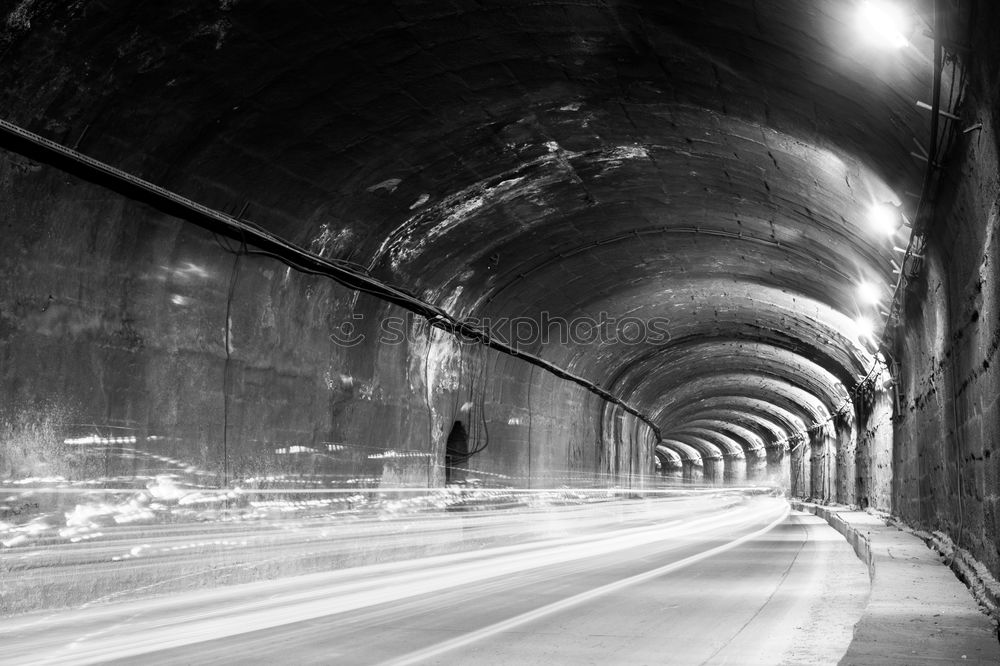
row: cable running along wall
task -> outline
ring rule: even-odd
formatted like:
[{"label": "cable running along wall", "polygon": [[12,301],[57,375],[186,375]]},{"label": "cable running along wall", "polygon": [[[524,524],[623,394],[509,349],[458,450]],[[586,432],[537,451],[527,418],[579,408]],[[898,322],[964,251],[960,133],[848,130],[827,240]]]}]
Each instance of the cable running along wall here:
[{"label": "cable running along wall", "polygon": [[662,440],[659,428],[650,417],[589,380],[569,372],[537,356],[523,352],[491,335],[489,331],[457,319],[439,307],[418,298],[398,287],[384,283],[365,274],[347,263],[320,257],[254,224],[240,220],[200,204],[40,136],[0,118],[0,147],[57,168],[65,172],[118,193],[130,199],[150,206],[164,213],[218,234],[258,248],[258,253],[269,256],[300,272],[328,277],[351,289],[369,294],[427,319],[429,323],[453,335],[470,340],[543,369],[560,378],[574,383],[641,420],[651,429],[657,442]]}]

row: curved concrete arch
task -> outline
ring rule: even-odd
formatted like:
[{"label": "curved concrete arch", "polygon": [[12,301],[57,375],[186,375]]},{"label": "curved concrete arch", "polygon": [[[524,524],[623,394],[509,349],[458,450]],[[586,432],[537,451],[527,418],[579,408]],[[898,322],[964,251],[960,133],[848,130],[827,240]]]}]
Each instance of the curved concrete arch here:
[{"label": "curved concrete arch", "polygon": [[694,435],[702,439],[710,442],[716,445],[724,459],[734,459],[741,460],[745,459],[745,453],[744,446],[737,440],[713,429],[700,427],[689,427],[685,427],[671,431],[671,436],[675,437],[679,435]]},{"label": "curved concrete arch", "polygon": [[[812,409],[829,414],[843,407],[846,400],[830,400],[814,393],[800,382],[782,372],[773,372],[769,368],[748,362],[743,368],[739,365],[724,366],[716,370],[713,365],[706,363],[704,367],[690,368],[668,373],[655,369],[650,379],[644,380],[632,394],[636,396],[651,392],[658,395],[658,403],[667,405],[672,396],[682,393],[687,386],[692,390],[698,390],[712,383],[728,383],[743,386],[748,392],[758,387],[772,391],[765,386],[778,387],[784,393],[797,396]],[[734,377],[742,377],[740,381],[734,381]],[[664,392],[660,387],[671,387]]]},{"label": "curved concrete arch", "polygon": [[696,434],[684,433],[678,433],[669,435],[670,440],[684,443],[699,451],[702,457],[702,477],[705,482],[715,484],[724,483],[726,478],[726,457],[722,449],[715,443]]},{"label": "curved concrete arch", "polygon": [[745,457],[743,476],[749,480],[755,480],[762,477],[767,466],[767,445],[754,429],[744,427],[737,423],[739,414],[734,414],[724,420],[710,419],[691,419],[686,422],[686,427],[701,427],[714,430],[728,436],[741,444],[744,448]]},{"label": "curved concrete arch", "polygon": [[671,343],[663,347],[649,350],[637,357],[623,363],[611,380],[611,384],[622,394],[632,394],[643,373],[653,373],[668,383],[686,381],[700,374],[723,373],[734,370],[771,374],[783,378],[820,397],[831,411],[850,399],[845,387],[832,372],[811,360],[784,347],[745,340],[720,339],[707,341],[700,339]]},{"label": "curved concrete arch", "polygon": [[[671,431],[671,437],[695,436],[715,444],[723,451],[723,480],[728,483],[740,483],[745,482],[747,478],[748,462],[745,444],[738,439],[716,429],[693,426],[688,426],[684,428]],[[756,460],[755,456],[750,455],[752,460]]]},{"label": "curved concrete arch", "polygon": [[679,468],[682,464],[682,459],[679,453],[669,447],[661,445],[657,445],[655,448],[655,453],[660,456],[669,460],[671,464],[676,466]]},{"label": "curved concrete arch", "polygon": [[751,432],[760,442],[763,449],[769,448],[774,443],[784,439],[792,432],[782,427],[776,420],[766,418],[757,413],[748,410],[732,407],[728,409],[716,408],[704,408],[689,415],[690,422],[696,422],[702,418],[712,422],[731,423]]},{"label": "curved concrete arch", "polygon": [[[703,481],[705,465],[700,452],[694,447],[686,443],[680,441],[667,439],[661,442],[659,446],[664,447],[673,451],[681,458],[682,464],[682,480],[688,483],[698,483]],[[713,463],[709,463],[710,468]]]},{"label": "curved concrete arch", "polygon": [[[794,433],[804,431],[811,422],[807,413],[798,408],[792,409],[761,398],[724,393],[715,396],[690,402],[687,406],[674,410],[671,415],[679,422],[697,417],[705,410],[727,419],[729,414],[746,414],[751,417],[756,417],[774,425],[781,434],[776,441],[782,441]],[[782,447],[787,449],[787,442]]]},{"label": "curved concrete arch", "polygon": [[706,463],[710,461],[720,462],[724,460],[724,452],[717,444],[696,435],[682,433],[677,435],[672,435],[664,438],[664,441],[680,442],[692,448],[698,452],[702,461]]},{"label": "curved concrete arch", "polygon": [[748,467],[748,475],[756,479],[766,474],[775,484],[790,478],[790,461],[786,454],[790,448],[788,441],[790,436],[805,429],[805,423],[794,414],[763,400],[722,396],[718,399],[692,405],[691,413],[683,415],[686,422],[696,423],[700,420],[707,418],[712,421],[742,422],[751,427],[755,424],[759,427],[765,446],[765,456]]},{"label": "curved concrete arch", "polygon": [[[870,369],[874,360],[859,339],[854,317],[779,289],[758,285],[741,284],[728,289],[725,311],[713,305],[709,295],[719,287],[709,280],[689,281],[678,284],[671,283],[668,293],[652,293],[637,286],[620,288],[612,300],[585,308],[575,302],[571,310],[561,309],[556,292],[546,297],[551,299],[512,308],[518,315],[537,320],[544,313],[561,321],[597,321],[602,315],[621,325],[605,327],[608,334],[587,345],[536,344],[531,349],[544,352],[546,358],[571,367],[577,372],[616,386],[619,393],[628,393],[654,372],[660,358],[691,359],[685,365],[692,368],[697,364],[698,350],[714,347],[713,337],[718,338],[723,349],[756,343],[775,357],[774,368],[786,367],[785,376],[794,375],[789,365],[800,365],[806,374],[820,371],[834,381],[813,380],[817,386],[828,384],[832,392],[837,385],[854,386]],[[644,337],[636,341],[620,333],[634,330],[623,323],[626,319],[649,323]],[[759,363],[760,359],[747,353],[747,360]],[[701,365],[712,366],[711,358]]]},{"label": "curved concrete arch", "polygon": [[702,455],[700,451],[694,447],[686,443],[675,440],[665,439],[659,445],[669,448],[677,453],[684,461],[698,466],[702,466]]},{"label": "curved concrete arch", "polygon": [[755,431],[732,421],[706,418],[685,420],[686,427],[702,427],[720,432],[740,443],[743,448],[745,456],[749,459],[762,455],[766,447],[765,440]]},{"label": "curved concrete arch", "polygon": [[790,411],[801,413],[808,425],[826,420],[830,414],[823,403],[813,395],[787,382],[760,375],[731,373],[726,375],[704,376],[668,391],[661,392],[656,402],[658,406],[654,415],[666,430],[672,427],[676,421],[670,417],[671,410],[684,408],[689,403],[715,396],[730,394],[758,397],[779,405]]},{"label": "curved concrete arch", "polygon": [[[781,406],[793,413],[797,412],[808,427],[828,420],[829,414],[821,400],[804,390],[785,381],[766,376],[748,374],[732,373],[720,376],[703,376],[686,383],[663,396],[659,419],[665,435],[672,436],[687,429],[690,415],[679,419],[675,413],[672,418],[661,416],[672,408],[682,409],[690,404],[696,405],[708,397],[733,393],[756,397]],[[802,496],[808,496],[814,483],[812,477],[816,475],[811,462],[812,451],[810,447],[793,447],[790,451],[790,486],[793,493]],[[773,457],[768,461],[773,465],[777,463],[783,464],[784,455],[778,461]]]},{"label": "curved concrete arch", "polygon": [[684,465],[680,456],[677,452],[667,447],[661,446],[655,446],[653,458],[657,472],[666,480],[682,480],[684,477]]}]

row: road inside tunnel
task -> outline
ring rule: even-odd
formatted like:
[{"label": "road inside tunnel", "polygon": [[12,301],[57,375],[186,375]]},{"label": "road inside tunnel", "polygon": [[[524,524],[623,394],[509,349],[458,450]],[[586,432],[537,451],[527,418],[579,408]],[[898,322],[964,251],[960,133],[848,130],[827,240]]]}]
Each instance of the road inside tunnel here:
[{"label": "road inside tunnel", "polygon": [[[423,511],[388,514],[369,524],[364,538],[413,546],[437,539],[444,529],[457,530],[473,543],[471,550],[387,562],[261,582],[156,595],[155,589],[132,601],[86,603],[69,610],[29,614],[6,619],[0,629],[0,658],[6,663],[203,663],[279,663],[294,653],[296,663],[387,664],[434,663],[708,663],[723,664],[834,663],[845,653],[869,595],[868,571],[841,536],[817,517],[790,511],[785,499],[755,492],[711,489],[632,499],[573,501],[567,493],[550,495],[549,505],[465,512]],[[157,567],[166,568],[180,552],[162,547],[216,533],[217,525],[202,525],[168,542],[154,538],[145,551]],[[317,551],[323,543],[299,537],[314,525],[289,524],[286,533],[290,551],[267,555],[294,558],[294,549]],[[324,520],[326,527],[348,539],[359,537],[349,521]],[[125,571],[135,564],[120,561],[106,565]]]}]

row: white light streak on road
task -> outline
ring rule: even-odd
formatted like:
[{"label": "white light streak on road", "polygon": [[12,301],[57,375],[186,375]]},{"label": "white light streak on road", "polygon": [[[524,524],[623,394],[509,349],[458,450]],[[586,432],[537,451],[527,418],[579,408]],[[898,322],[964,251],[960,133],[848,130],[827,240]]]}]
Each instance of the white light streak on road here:
[{"label": "white light streak on road", "polygon": [[[108,603],[91,600],[68,610],[8,617],[0,627],[0,663],[81,664],[141,658],[146,662],[220,661],[273,659],[292,650],[316,650],[320,662],[407,664],[432,662],[488,644],[556,617],[664,579],[675,572],[756,543],[788,517],[788,504],[781,498],[720,493],[657,499],[630,499],[581,505],[472,513],[430,514],[350,521],[297,521],[277,531],[274,525],[188,525],[157,531],[122,525],[116,539],[73,544],[77,551],[91,555],[90,565],[79,559],[61,566],[24,569],[26,575],[38,578],[89,570],[98,577],[116,552],[132,553],[131,560],[114,562],[125,576],[136,566],[197,566],[200,549],[184,549],[185,543],[200,543],[209,532],[216,531],[215,546],[250,567],[270,558],[301,556],[303,551],[328,555],[366,543],[396,551],[425,546],[435,539],[464,540],[462,551],[216,588]],[[408,632],[401,626],[409,619],[457,613],[458,621],[471,624],[437,640],[435,632]],[[365,645],[377,645],[387,626],[398,629],[377,651],[367,653]],[[463,605],[471,609],[467,618],[460,614]],[[25,561],[46,558],[43,552]]]}]

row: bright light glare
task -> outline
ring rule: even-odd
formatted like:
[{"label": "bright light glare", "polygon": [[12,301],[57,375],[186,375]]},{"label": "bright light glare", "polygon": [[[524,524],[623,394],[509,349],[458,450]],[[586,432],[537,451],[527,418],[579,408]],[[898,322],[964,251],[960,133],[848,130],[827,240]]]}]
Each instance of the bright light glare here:
[{"label": "bright light glare", "polygon": [[878,303],[882,297],[878,286],[870,282],[861,282],[858,286],[858,297],[863,303],[873,305]]},{"label": "bright light glare", "polygon": [[867,39],[881,46],[885,46],[897,49],[907,46],[909,42],[904,35],[907,23],[903,12],[898,6],[882,2],[872,1],[866,1],[861,3],[858,14],[858,27]]},{"label": "bright light glare", "polygon": [[878,230],[890,236],[895,233],[900,225],[900,218],[899,213],[895,207],[889,204],[882,203],[874,205],[869,212],[869,220],[872,226]]},{"label": "bright light glare", "polygon": [[874,325],[871,320],[866,317],[860,317],[855,320],[856,329],[859,339],[867,339],[872,340],[874,337]]}]

